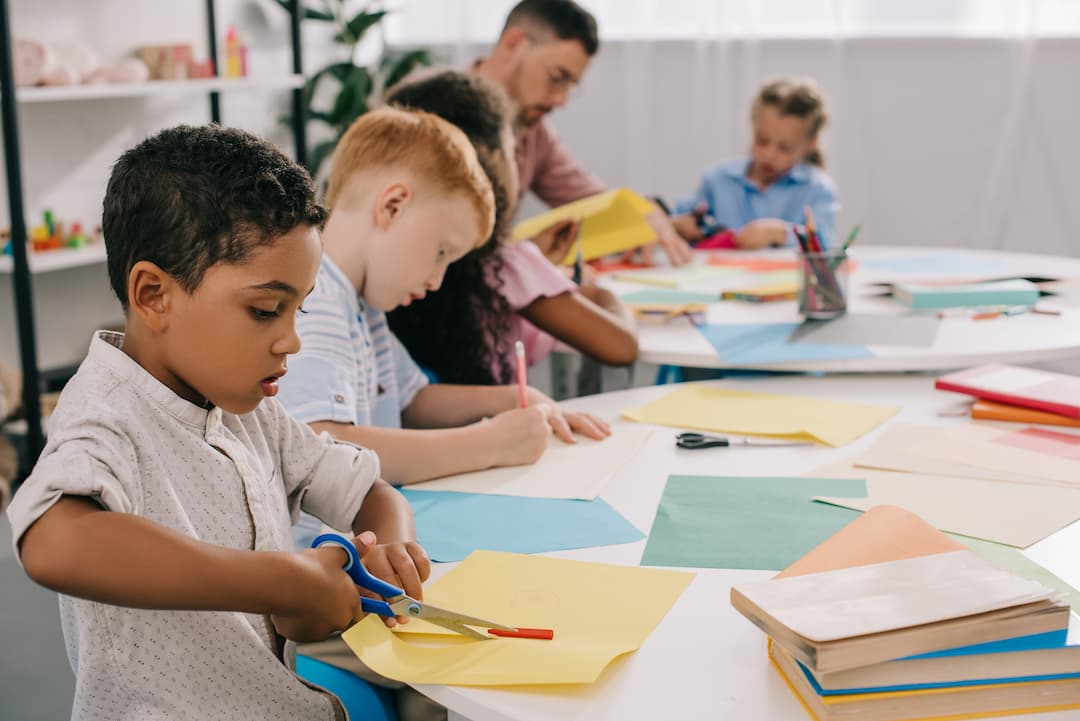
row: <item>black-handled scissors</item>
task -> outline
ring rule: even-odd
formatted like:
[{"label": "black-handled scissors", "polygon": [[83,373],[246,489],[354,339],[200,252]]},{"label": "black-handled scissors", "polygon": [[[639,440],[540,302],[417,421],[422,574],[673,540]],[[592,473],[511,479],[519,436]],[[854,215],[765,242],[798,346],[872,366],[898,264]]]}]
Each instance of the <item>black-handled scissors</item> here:
[{"label": "black-handled scissors", "polygon": [[807,446],[812,444],[808,442],[777,440],[764,440],[711,436],[695,432],[686,432],[676,435],[676,445],[681,448],[692,450],[715,447],[733,447],[737,446],[760,447],[784,447]]}]

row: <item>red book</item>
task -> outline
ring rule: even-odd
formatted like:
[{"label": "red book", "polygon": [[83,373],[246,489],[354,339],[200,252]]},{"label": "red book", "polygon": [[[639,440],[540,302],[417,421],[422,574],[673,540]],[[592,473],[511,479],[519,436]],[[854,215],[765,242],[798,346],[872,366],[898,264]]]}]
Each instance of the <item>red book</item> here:
[{"label": "red book", "polygon": [[935,383],[937,389],[961,393],[988,400],[1052,413],[1073,418],[1080,418],[1080,378],[1064,374],[1001,364],[990,364],[971,369],[949,374],[938,379]]}]

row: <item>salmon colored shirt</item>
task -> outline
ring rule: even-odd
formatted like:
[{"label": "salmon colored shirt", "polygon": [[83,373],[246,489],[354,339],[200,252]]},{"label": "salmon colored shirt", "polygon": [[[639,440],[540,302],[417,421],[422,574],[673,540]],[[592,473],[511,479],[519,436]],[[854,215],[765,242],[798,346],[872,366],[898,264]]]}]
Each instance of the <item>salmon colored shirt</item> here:
[{"label": "salmon colored shirt", "polygon": [[607,189],[604,183],[590,173],[568,152],[555,131],[546,120],[542,119],[517,137],[516,156],[522,194],[527,190],[534,192],[544,203],[554,207],[603,192]]}]

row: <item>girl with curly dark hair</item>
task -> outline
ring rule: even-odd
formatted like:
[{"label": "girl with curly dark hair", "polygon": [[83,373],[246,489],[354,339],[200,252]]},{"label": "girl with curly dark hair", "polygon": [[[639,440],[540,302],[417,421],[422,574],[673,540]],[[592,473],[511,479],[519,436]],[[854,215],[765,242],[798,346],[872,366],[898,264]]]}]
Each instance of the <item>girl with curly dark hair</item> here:
[{"label": "girl with curly dark hair", "polygon": [[[493,187],[496,209],[495,229],[486,243],[449,267],[440,289],[423,300],[389,313],[390,326],[418,363],[442,383],[475,384],[513,383],[511,360],[513,341],[523,339],[530,366],[546,356],[559,340],[610,365],[631,364],[638,352],[632,319],[614,296],[601,288],[575,286],[551,265],[531,242],[504,245],[519,195],[510,107],[501,90],[481,77],[456,71],[445,71],[392,88],[386,100],[391,104],[432,113],[456,125],[470,138]],[[572,228],[554,227],[546,233],[565,242]]]}]

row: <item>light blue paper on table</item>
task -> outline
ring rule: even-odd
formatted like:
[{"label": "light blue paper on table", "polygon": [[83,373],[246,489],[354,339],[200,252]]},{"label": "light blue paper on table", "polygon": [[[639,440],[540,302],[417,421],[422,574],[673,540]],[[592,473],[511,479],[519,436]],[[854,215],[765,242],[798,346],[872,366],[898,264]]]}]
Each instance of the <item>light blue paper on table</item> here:
[{"label": "light blue paper on table", "polygon": [[981,258],[955,254],[933,254],[908,256],[893,258],[871,259],[860,262],[864,267],[904,274],[925,275],[960,275],[998,273],[1006,270],[1004,263],[997,259]]},{"label": "light blue paper on table", "polygon": [[590,501],[536,498],[435,491],[413,491],[403,488],[401,492],[411,505],[415,516],[419,541],[434,562],[459,562],[478,549],[528,554],[560,550],[629,543],[644,538],[644,534],[600,498]]},{"label": "light blue paper on table", "polygon": [[628,304],[680,304],[720,302],[720,293],[707,293],[669,288],[656,288],[636,291],[620,296],[622,302]]},{"label": "light blue paper on table", "polygon": [[873,353],[864,345],[855,345],[799,343],[789,343],[788,339],[800,323],[777,323],[773,324],[713,324],[698,326],[699,330],[716,350],[724,364],[733,366],[757,364],[873,357]]}]

